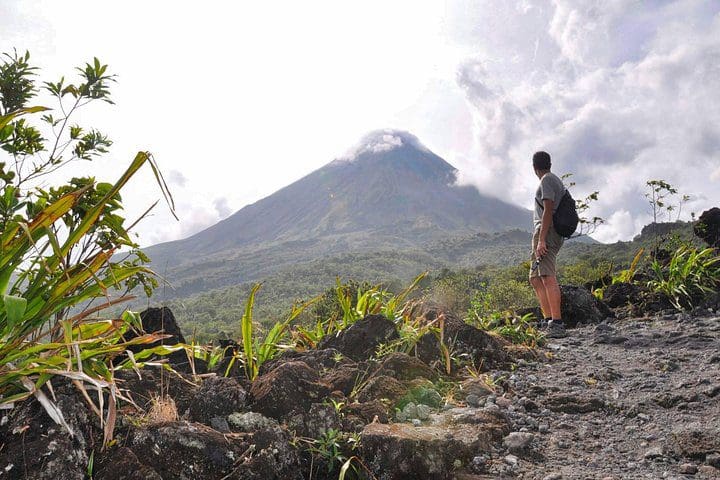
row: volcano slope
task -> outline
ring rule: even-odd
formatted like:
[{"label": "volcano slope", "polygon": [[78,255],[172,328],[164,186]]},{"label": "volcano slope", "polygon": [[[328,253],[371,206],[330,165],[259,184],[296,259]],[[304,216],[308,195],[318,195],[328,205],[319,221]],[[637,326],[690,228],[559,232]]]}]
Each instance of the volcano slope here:
[{"label": "volcano slope", "polygon": [[484,408],[499,409],[507,414],[516,432],[506,437],[503,450],[490,457],[475,459],[482,474],[457,476],[464,479],[514,478],[531,479],[649,479],[720,478],[720,317],[711,311],[699,316],[669,313],[649,318],[627,319],[572,329],[568,338],[553,340],[547,345],[548,362],[518,361],[518,368],[503,381],[504,394],[486,398]]}]

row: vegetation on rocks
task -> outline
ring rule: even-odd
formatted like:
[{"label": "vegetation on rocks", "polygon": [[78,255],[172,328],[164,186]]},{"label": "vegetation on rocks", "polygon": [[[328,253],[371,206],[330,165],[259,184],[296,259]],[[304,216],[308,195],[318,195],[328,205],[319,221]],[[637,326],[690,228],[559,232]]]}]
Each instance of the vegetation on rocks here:
[{"label": "vegetation on rocks", "polygon": [[[124,337],[130,329],[139,327],[137,317],[128,311],[117,317],[103,317],[102,312],[112,306],[133,299],[129,291],[140,285],[149,293],[156,284],[153,274],[144,264],[147,259],[130,238],[130,229],[122,215],[121,190],[144,164],[152,169],[167,200],[172,202],[155,162],[149,152],[139,152],[115,183],[98,182],[94,177],[73,178],[60,186],[47,187],[60,169],[72,162],[92,160],[106,153],[112,142],[102,132],[73,123],[76,112],[87,104],[100,101],[112,104],[109,87],[115,78],[97,58],[78,70],[78,83],[67,83],[64,77],[57,82],[45,82],[40,86],[36,80],[37,69],[31,65],[29,54],[5,54],[0,65],[0,148],[7,161],[0,162],[0,405],[7,407],[33,396],[41,403],[52,419],[73,434],[66,417],[53,399],[51,380],[58,375],[75,384],[106,427],[105,443],[112,437],[119,393],[114,382],[114,371],[119,368],[133,368],[144,359],[145,353],[120,361],[115,360],[131,347],[157,341],[157,335],[141,335],[127,341]],[[58,104],[56,109],[31,105],[40,90]],[[109,403],[102,397],[109,392]]]},{"label": "vegetation on rocks", "polygon": [[[44,89],[61,104],[62,117],[45,112],[38,122],[54,134],[49,142],[30,120],[48,109],[29,106],[36,90],[28,55],[8,55],[0,67],[0,146],[14,163],[0,163],[0,403],[4,407],[0,424],[0,468],[12,478],[77,478],[116,479],[129,472],[137,478],[284,479],[433,479],[529,476],[546,466],[567,472],[567,451],[592,460],[581,465],[583,475],[606,474],[612,467],[632,478],[641,468],[657,476],[704,470],[711,475],[719,464],[717,430],[718,365],[720,260],[716,239],[706,239],[707,249],[676,231],[689,231],[688,224],[653,225],[630,244],[605,246],[568,244],[569,262],[561,266],[563,317],[582,337],[547,342],[538,328],[536,306],[520,251],[525,234],[512,232],[493,237],[499,250],[507,239],[516,238],[518,258],[511,262],[448,266],[437,260],[435,274],[413,272],[408,279],[336,282],[317,297],[300,287],[290,313],[279,318],[256,311],[261,285],[253,283],[226,313],[239,312],[219,345],[203,345],[204,330],[188,345],[150,346],[167,336],[142,332],[161,327],[174,342],[184,343],[183,335],[167,307],[108,317],[108,308],[131,299],[131,289],[142,286],[150,293],[156,284],[122,217],[122,187],[144,165],[149,165],[171,203],[157,167],[148,152],[140,152],[119,180],[111,185],[86,176],[49,189],[36,182],[68,163],[104,155],[111,144],[106,135],[71,124],[70,116],[85,103],[109,100],[107,67],[96,60],[80,69],[79,84],[46,83]],[[416,258],[445,249],[445,259],[471,258],[479,238],[463,238],[431,245]],[[631,442],[661,443],[629,462],[604,444],[632,449]],[[666,208],[666,197],[676,194],[666,182],[652,181],[651,207]],[[374,259],[383,262],[399,259],[388,252]]]}]

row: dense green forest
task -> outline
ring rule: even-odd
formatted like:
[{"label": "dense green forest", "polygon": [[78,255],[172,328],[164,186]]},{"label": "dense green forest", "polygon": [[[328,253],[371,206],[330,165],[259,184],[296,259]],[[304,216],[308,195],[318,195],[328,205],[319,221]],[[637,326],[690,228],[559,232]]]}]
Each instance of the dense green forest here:
[{"label": "dense green forest", "polygon": [[[517,231],[496,234],[481,234],[468,237],[450,238],[441,242],[434,242],[425,249],[351,253],[319,259],[285,268],[264,278],[255,305],[255,322],[266,328],[287,315],[293,303],[311,299],[334,287],[338,278],[343,282],[353,281],[381,284],[391,292],[397,292],[421,272],[430,272],[414,294],[438,301],[463,316],[479,292],[484,292],[492,298],[491,303],[494,309],[509,309],[534,306],[535,300],[527,280],[529,234]],[[693,238],[690,223],[676,222],[646,227],[633,241],[610,244],[574,240],[567,242],[559,258],[559,279],[561,283],[578,284],[596,281],[628,266],[641,248],[648,252],[661,245],[673,250],[681,241]],[[180,298],[173,298],[163,301],[163,288],[157,290],[151,302],[170,306],[187,336],[205,342],[215,338],[238,338],[242,314],[254,281]],[[298,322],[311,321],[309,310],[299,318]]]}]

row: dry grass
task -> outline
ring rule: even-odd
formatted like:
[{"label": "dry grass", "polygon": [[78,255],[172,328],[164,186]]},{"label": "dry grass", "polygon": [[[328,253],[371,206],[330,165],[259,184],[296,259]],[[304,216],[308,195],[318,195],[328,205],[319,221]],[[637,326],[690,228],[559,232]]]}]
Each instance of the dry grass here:
[{"label": "dry grass", "polygon": [[151,425],[164,423],[168,422],[177,421],[179,417],[177,407],[174,401],[170,396],[152,396],[150,408],[143,419],[146,423]]}]

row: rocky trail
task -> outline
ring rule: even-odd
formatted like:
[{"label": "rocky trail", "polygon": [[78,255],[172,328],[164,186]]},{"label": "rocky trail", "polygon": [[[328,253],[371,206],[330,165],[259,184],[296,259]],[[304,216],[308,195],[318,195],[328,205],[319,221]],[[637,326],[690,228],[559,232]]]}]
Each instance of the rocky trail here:
[{"label": "rocky trail", "polygon": [[504,437],[503,449],[474,459],[474,465],[486,473],[458,475],[459,480],[508,478],[537,479],[661,479],[720,478],[720,316],[692,317],[686,314],[670,314],[659,317],[620,320],[572,329],[568,338],[550,340],[547,346],[549,361],[531,362],[520,360],[512,373],[494,372],[505,391],[502,395],[476,400],[482,403],[478,410],[499,412],[506,415],[514,432]]},{"label": "rocky trail", "polygon": [[[444,317],[447,347],[459,359],[467,359],[482,369],[455,366],[451,375],[445,375],[437,337],[431,332],[420,338],[412,355],[396,351],[376,358],[377,347],[398,337],[393,323],[381,316],[368,316],[308,351],[289,351],[264,365],[255,381],[248,382],[239,370],[226,377],[211,372],[198,377],[184,373],[163,379],[153,370],[118,372],[119,386],[138,403],[121,406],[112,444],[103,451],[96,420],[74,386],[58,384],[53,392],[73,431],[72,436],[56,425],[35,401],[27,401],[0,415],[0,479],[82,480],[90,476],[96,480],[242,479],[337,480],[340,463],[353,456],[358,475],[346,477],[377,480],[608,479],[720,479],[720,316],[707,309],[691,315],[665,312],[642,318],[618,318],[597,309],[598,301],[585,289],[565,288],[566,305],[580,323],[566,338],[552,339],[536,351],[518,348],[449,315]],[[154,401],[162,391],[173,402],[174,415],[153,415]],[[445,314],[431,306],[415,313],[429,322]],[[178,357],[176,368],[187,368]]]}]

